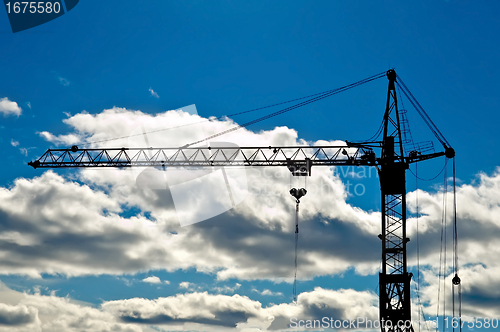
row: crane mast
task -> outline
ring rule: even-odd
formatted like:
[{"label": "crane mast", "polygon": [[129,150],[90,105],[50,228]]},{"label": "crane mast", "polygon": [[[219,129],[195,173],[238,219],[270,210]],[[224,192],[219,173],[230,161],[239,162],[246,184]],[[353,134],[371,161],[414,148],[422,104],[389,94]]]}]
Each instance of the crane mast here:
[{"label": "crane mast", "polygon": [[384,123],[381,165],[379,169],[379,175],[381,190],[382,231],[379,237],[382,242],[382,270],[379,275],[379,301],[380,321],[386,323],[381,325],[382,331],[393,332],[414,331],[411,322],[410,293],[410,285],[412,274],[407,272],[407,255],[406,246],[410,239],[406,237],[406,182],[405,173],[409,165],[405,160],[396,91],[395,88],[396,74],[394,70],[390,70],[386,73],[389,80],[386,108],[384,116]]},{"label": "crane mast", "polygon": [[[286,166],[294,176],[311,176],[311,166],[374,166],[378,168],[381,190],[381,233],[379,237],[382,243],[382,270],[379,274],[379,308],[381,328],[382,332],[413,332],[411,321],[410,283],[413,275],[407,271],[407,244],[410,240],[406,234],[406,171],[412,163],[444,156],[451,159],[456,154],[452,148],[443,143],[444,152],[424,154],[414,151],[405,156],[404,151],[397,97],[395,86],[397,76],[394,70],[389,70],[386,75],[389,81],[386,106],[383,123],[383,141],[357,143],[347,142],[343,144],[328,146],[286,146],[250,147],[224,146],[213,144],[203,147],[161,148],[119,148],[81,149],[76,146],[66,149],[49,149],[38,159],[27,164],[35,168],[88,167],[204,167],[251,166],[255,167]],[[380,149],[379,155],[375,153],[374,149]]]}]

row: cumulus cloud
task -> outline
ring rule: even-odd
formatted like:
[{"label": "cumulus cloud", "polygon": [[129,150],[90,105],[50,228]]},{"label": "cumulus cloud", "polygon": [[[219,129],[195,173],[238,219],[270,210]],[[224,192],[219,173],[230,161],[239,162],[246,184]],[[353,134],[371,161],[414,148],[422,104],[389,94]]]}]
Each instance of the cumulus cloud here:
[{"label": "cumulus cloud", "polygon": [[[194,214],[196,209],[176,211],[166,178],[166,189],[151,189],[138,186],[133,172],[122,170],[83,170],[76,175],[78,183],[49,172],[36,179],[18,179],[12,187],[1,190],[0,209],[3,221],[11,231],[3,234],[1,241],[10,244],[3,254],[13,259],[0,267],[7,273],[21,273],[36,275],[45,272],[71,275],[108,273],[119,274],[155,269],[173,270],[194,268],[199,272],[214,273],[220,281],[234,278],[242,280],[267,279],[291,282],[293,274],[293,225],[294,200],[288,195],[290,176],[286,169],[246,168],[249,194],[243,202],[220,216],[186,227],[179,227],[178,213]],[[378,273],[380,261],[380,213],[362,210],[349,204],[346,188],[333,168],[317,168],[307,182],[308,195],[301,200],[299,263],[299,279],[343,273],[351,268],[360,274]],[[479,295],[500,304],[500,297],[494,292],[487,291],[498,286],[498,240],[500,225],[497,217],[500,210],[500,171],[479,176],[477,181],[457,187],[461,271],[467,278],[479,282],[468,288],[464,277],[464,298],[473,303],[474,297]],[[120,136],[124,139],[100,142],[98,146],[111,147],[130,146],[127,135],[139,129],[146,134],[150,146],[180,146],[233,127],[235,123],[231,119],[209,120],[181,111],[170,111],[154,115],[115,107],[97,114],[80,113],[63,120],[73,131],[64,137],[45,134],[49,141],[69,143],[71,135],[99,142]],[[429,285],[421,287],[431,294],[437,285],[434,276],[439,267],[442,193],[417,191],[408,195],[409,210],[415,213],[415,196],[419,194],[420,210],[420,264],[430,270],[425,280]],[[229,134],[224,140],[241,145],[271,146],[306,145],[292,128],[279,127],[257,133],[244,129]],[[408,246],[410,267],[416,265],[415,241],[416,219],[409,218],[408,233],[412,240]],[[195,134],[189,125],[167,131],[159,130],[187,123],[204,123]],[[135,207],[142,212],[135,216],[120,216],[124,207]],[[225,183],[214,183],[214,192],[226,192]],[[203,207],[203,197],[194,199],[192,206]],[[311,144],[343,144],[337,141],[318,141]],[[464,305],[471,314],[473,306]],[[26,262],[23,267],[13,260]],[[144,138],[136,142],[145,146]]]},{"label": "cumulus cloud", "polygon": [[241,287],[241,285],[240,283],[236,283],[233,287],[227,285],[221,286],[217,286],[212,288],[212,292],[213,291],[217,293],[233,293]]},{"label": "cumulus cloud", "polygon": [[155,276],[149,276],[151,277],[147,277],[142,280],[142,281],[146,283],[157,284],[161,284],[162,282],[160,278]]},{"label": "cumulus cloud", "polygon": [[43,332],[41,331],[62,332],[100,331],[133,332],[152,332],[153,330],[136,325],[123,323],[119,318],[114,316],[86,303],[72,300],[67,297],[57,297],[53,291],[50,295],[41,295],[38,290],[33,293],[27,292],[21,293],[10,289],[0,282],[0,332]]},{"label": "cumulus cloud", "polygon": [[158,94],[159,93],[156,93],[150,86],[149,90],[150,94],[154,97],[156,98],[160,98]]},{"label": "cumulus cloud", "polygon": [[[249,193],[247,199],[232,210],[217,217],[189,227],[179,228],[178,214],[197,213],[196,209],[176,210],[169,190],[155,190],[137,187],[132,173],[118,170],[101,171],[83,170],[80,176],[81,181],[106,191],[109,199],[125,206],[137,206],[142,211],[151,213],[151,218],[164,232],[173,234],[168,249],[149,238],[147,247],[165,254],[143,257],[151,257],[145,265],[171,270],[194,267],[203,272],[216,272],[218,278],[261,279],[267,278],[289,280],[292,274],[293,222],[292,218],[294,203],[289,194],[289,174],[287,169],[247,169],[246,174],[249,181]],[[344,185],[331,169],[322,168],[315,171],[315,177],[308,181],[308,196],[316,199],[305,198],[301,209],[303,223],[301,229],[300,278],[310,278],[314,276],[341,273],[354,265],[359,273],[372,273],[378,270],[378,256],[372,248],[379,248],[378,238],[380,214],[376,212],[365,212],[346,203],[347,194]],[[195,132],[188,126],[178,128],[174,131],[159,131],[167,127],[175,127],[188,123],[200,123],[204,118],[180,111],[174,111],[153,115],[118,108],[114,108],[95,115],[81,113],[64,120],[79,135],[83,135],[94,141],[126,136],[142,125],[148,137],[148,143],[152,146],[179,146],[199,138],[200,132]],[[244,129],[227,137],[228,141],[243,145],[247,142],[252,142],[256,145],[294,145],[307,143],[298,139],[295,131],[285,127],[278,127],[273,130],[256,133]],[[236,124],[229,119],[221,121],[214,120],[204,122],[201,135],[209,135],[232,127]],[[99,144],[106,146],[129,146],[130,140],[126,139],[115,141],[106,141]],[[214,183],[213,192],[227,192],[225,182]],[[203,204],[204,197],[198,197],[191,205],[206,208]],[[342,142],[333,141],[318,144],[346,144]],[[53,142],[57,139],[47,133],[46,137]],[[329,219],[329,223],[318,223],[320,219]],[[59,141],[68,140],[64,137],[58,136]]]},{"label": "cumulus cloud", "polygon": [[193,287],[193,284],[189,282],[186,281],[184,282],[179,283],[179,288],[182,288],[187,289],[191,287],[192,285]]},{"label": "cumulus cloud", "polygon": [[[72,302],[67,298],[63,298],[55,296],[27,295],[19,304],[36,309],[38,313],[38,317],[41,327],[43,327],[37,331],[65,332],[94,331],[140,332],[144,331],[141,327],[130,324],[125,324],[110,314],[98,309]],[[18,330],[9,330],[16,332]]]},{"label": "cumulus cloud", "polygon": [[82,139],[77,135],[73,134],[63,135],[56,136],[46,131],[43,131],[38,133],[40,137],[44,138],[46,140],[57,145],[70,145],[77,144]]},{"label": "cumulus cloud", "polygon": [[150,300],[138,298],[128,300],[107,302],[102,305],[103,310],[109,312],[125,321],[132,322],[138,322],[146,324],[167,324],[173,322],[183,323],[189,322],[230,327],[235,327],[238,322],[244,322],[250,317],[267,318],[262,310],[260,303],[251,300],[245,297],[238,295],[229,297],[222,295],[210,295],[206,293],[200,293],[178,294],[172,297]]},{"label": "cumulus cloud", "polygon": [[[489,175],[482,173],[470,184],[463,184],[457,188],[457,208],[459,275],[462,280],[463,315],[472,316],[494,317],[500,315],[500,292],[496,290],[500,288],[500,265],[497,258],[500,254],[498,239],[500,235],[500,223],[497,217],[500,211],[500,167]],[[420,191],[408,193],[409,210],[414,213],[416,209],[415,203],[417,194],[420,204],[420,211],[422,215],[419,219],[420,265],[424,267],[423,276],[422,294],[427,304],[425,311],[435,315],[438,306],[437,297],[438,289],[441,288],[441,298],[440,309],[444,308],[444,302],[451,304],[451,283],[454,273],[451,268],[453,264],[453,235],[452,228],[453,220],[451,210],[453,197],[449,194],[445,200],[448,207],[448,218],[443,222],[442,206],[443,202],[443,190],[432,193]],[[413,240],[416,236],[416,218],[408,219],[408,234]],[[444,256],[441,252],[443,225],[445,226],[447,236],[443,238],[447,245],[447,261],[442,260]],[[411,246],[409,253],[409,264],[415,266],[416,262],[415,246]],[[439,287],[439,271],[444,268],[445,263],[448,269],[444,270],[445,282]],[[451,305],[447,305],[447,314],[451,314]]]},{"label": "cumulus cloud", "polygon": [[6,97],[3,98],[0,98],[0,113],[1,113],[5,116],[11,115],[12,114],[18,116],[22,115],[21,114],[22,110],[15,101],[11,101]]},{"label": "cumulus cloud", "polygon": [[283,296],[283,293],[279,292],[272,292],[272,291],[268,289],[264,289],[263,291],[260,291],[256,289],[251,290],[260,294],[260,295],[267,296]]},{"label": "cumulus cloud", "polygon": [[175,331],[184,330],[241,332],[260,331],[287,331],[293,317],[300,319],[320,319],[325,316],[335,319],[349,319],[359,316],[375,319],[377,315],[377,296],[371,292],[340,289],[336,291],[317,287],[312,291],[300,294],[296,304],[284,303],[265,307],[259,302],[237,294],[232,296],[202,292],[189,293],[153,299],[135,298],[102,302],[101,306],[95,306],[54,295],[41,295],[38,291],[33,294],[15,292],[0,284],[1,301],[10,300],[10,304],[0,303],[0,332],[40,332],[44,331],[59,332],[100,331],[129,332]]},{"label": "cumulus cloud", "polygon": [[[4,267],[11,266],[3,273],[16,273],[37,276],[41,273],[63,273],[68,275],[97,274],[103,273],[118,274],[140,270],[150,266],[143,257],[161,256],[162,252],[167,250],[170,234],[158,231],[156,223],[141,216],[125,218],[119,216],[120,206],[103,192],[93,190],[87,186],[67,181],[52,172],[46,172],[42,176],[29,180],[19,178],[11,189],[0,189],[0,196],[6,199],[1,205],[2,223],[8,230],[3,232],[0,240],[4,245],[0,251],[4,254],[8,251],[10,256],[0,263]],[[154,245],[142,247],[151,240]]]},{"label": "cumulus cloud", "polygon": [[14,326],[23,325],[27,325],[35,322],[37,315],[37,310],[32,307],[29,308],[24,305],[17,306],[13,306],[1,303],[0,304],[0,325]]},{"label": "cumulus cloud", "polygon": [[19,142],[13,139],[11,141],[11,145],[15,147],[17,147],[19,144]]},{"label": "cumulus cloud", "polygon": [[198,293],[179,294],[169,297],[151,300],[139,298],[106,302],[101,305],[104,312],[111,313],[125,322],[158,325],[168,325],[172,327],[188,329],[195,324],[220,328],[233,328],[233,330],[243,330],[247,328],[258,328],[262,331],[286,330],[291,323],[291,318],[304,319],[320,319],[324,317],[330,317],[334,319],[352,319],[352,317],[366,317],[373,320],[377,318],[377,296],[369,292],[358,292],[351,290],[340,290],[336,291],[318,288],[312,291],[300,294],[297,304],[289,304],[285,303],[263,308],[261,303],[240,295],[213,295],[206,292]]}]

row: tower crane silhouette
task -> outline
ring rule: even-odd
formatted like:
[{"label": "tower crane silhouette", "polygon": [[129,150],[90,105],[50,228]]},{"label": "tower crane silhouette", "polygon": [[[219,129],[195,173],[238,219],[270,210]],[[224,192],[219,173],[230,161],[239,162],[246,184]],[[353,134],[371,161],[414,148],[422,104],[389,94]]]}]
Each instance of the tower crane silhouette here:
[{"label": "tower crane silhouette", "polygon": [[[386,106],[383,121],[383,140],[357,143],[346,141],[345,145],[327,146],[279,146],[257,147],[192,147],[196,142],[190,145],[178,148],[97,148],[81,149],[76,146],[66,149],[49,149],[38,159],[27,164],[35,168],[56,168],[69,167],[76,168],[99,167],[203,167],[254,166],[259,167],[286,166],[293,176],[310,176],[312,166],[375,166],[379,174],[381,193],[381,232],[379,236],[382,248],[382,270],[379,274],[379,307],[380,321],[386,323],[380,327],[383,332],[412,332],[414,326],[400,323],[411,322],[410,284],[412,275],[407,268],[407,244],[409,240],[406,231],[407,214],[406,205],[406,172],[410,164],[440,157],[453,158],[456,153],[393,69],[378,75],[387,76],[389,82]],[[443,152],[424,153],[416,149],[405,153],[401,126],[404,122],[399,109],[396,91],[396,83],[419,113],[443,147]],[[309,103],[309,101],[284,109],[287,111]],[[320,100],[324,95],[320,94],[309,100]],[[328,92],[328,96],[343,90],[337,89]],[[239,127],[245,126],[258,121],[252,121]],[[349,88],[360,85],[354,82]],[[281,111],[272,115],[285,113]],[[269,115],[258,120],[269,118]]]}]

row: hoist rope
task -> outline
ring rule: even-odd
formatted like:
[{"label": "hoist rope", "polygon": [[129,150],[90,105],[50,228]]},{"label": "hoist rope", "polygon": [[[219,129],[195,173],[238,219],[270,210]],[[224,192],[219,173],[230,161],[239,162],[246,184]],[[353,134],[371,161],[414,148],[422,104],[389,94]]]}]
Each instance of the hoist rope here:
[{"label": "hoist rope", "polygon": [[[446,254],[447,250],[446,245],[446,212],[447,190],[447,168],[445,168],[444,173],[444,180],[443,195],[442,210],[441,233],[440,259],[439,273],[438,278],[438,298],[436,319],[440,318],[439,317],[439,313],[441,293],[441,282],[443,282],[443,319],[446,315],[446,289],[445,285],[446,267]],[[445,324],[441,324],[443,325],[443,332],[445,331]]]},{"label": "hoist rope", "polygon": [[296,208],[295,229],[295,262],[294,273],[293,294],[293,302],[297,304],[297,280],[298,260],[297,261],[298,254],[298,238],[299,230],[298,226],[299,218],[299,205],[300,201],[298,199],[296,202]]},{"label": "hoist rope", "polygon": [[459,320],[460,332],[462,332],[462,293],[461,284],[458,285],[459,303]]},{"label": "hoist rope", "polygon": [[[458,276],[459,269],[458,260],[458,240],[457,217],[457,208],[456,185],[455,157],[453,160],[453,244],[454,250],[453,254],[454,256],[453,265],[453,269],[455,274],[454,278],[452,282],[453,306],[453,318],[455,318],[455,291],[454,286],[458,286],[458,306],[459,322],[460,332],[462,331],[461,316],[462,303],[461,294],[461,284],[460,280]],[[458,284],[455,283],[455,278],[458,278]],[[455,331],[455,327],[453,324],[453,331]]]},{"label": "hoist rope", "polygon": [[[307,190],[304,188],[296,189],[298,188],[292,188],[289,193],[295,198],[296,202],[295,225],[295,250],[294,271],[293,294],[293,303],[297,304],[298,295],[297,294],[297,281],[298,259],[298,244],[299,222],[299,210],[300,198],[307,194]],[[304,186],[306,186],[306,177],[304,180]]]},{"label": "hoist rope", "polygon": [[207,141],[208,140],[218,137],[237,130],[262,121],[293,110],[309,104],[323,99],[339,93],[372,81],[383,77],[385,76],[385,72],[370,77],[354,83],[323,93],[315,97],[297,104],[267,115],[223,131],[205,138],[186,145],[184,146],[186,147]]},{"label": "hoist rope", "polygon": [[[455,225],[456,220],[455,219],[453,225],[453,257],[453,270],[455,273],[456,269],[456,250],[455,246],[456,244],[455,233],[456,223]],[[455,288],[452,280],[452,323],[455,318]],[[454,205],[454,219],[456,218],[455,203]],[[455,328],[454,324],[452,324],[452,328],[453,332],[455,332]],[[454,172],[454,168],[453,166],[453,170]],[[455,188],[453,188],[454,190],[455,192]],[[455,199],[455,194],[454,197]]]},{"label": "hoist rope", "polygon": [[[452,272],[454,275],[452,278],[452,288],[451,292],[452,304],[452,329],[454,332],[458,326],[460,332],[462,331],[462,296],[461,281],[458,275],[459,270],[458,259],[458,238],[457,215],[456,171],[455,164],[455,158],[453,158],[453,163],[452,167],[453,175],[453,209],[452,213],[453,241],[453,253]],[[444,173],[443,197],[442,216],[441,238],[440,257],[440,262],[438,280],[438,298],[436,319],[438,319],[440,310],[441,298],[443,303],[443,320],[446,316],[446,276],[448,272],[447,265],[447,204],[448,200],[447,196],[448,190],[448,170],[446,166]],[[458,296],[458,322],[454,320],[456,319],[457,294]],[[445,324],[443,324],[443,332],[445,331]]]},{"label": "hoist rope", "polygon": [[[423,315],[420,294],[420,256],[419,233],[419,211],[418,188],[418,163],[415,163],[415,169],[416,177],[415,179],[416,187],[415,191],[416,195],[416,231],[417,239],[416,243],[417,249],[417,303],[419,314],[421,314],[425,322],[425,315]],[[418,327],[418,331],[420,332],[421,328],[421,324],[419,322]]]},{"label": "hoist rope", "polygon": [[456,189],[456,181],[455,162],[455,158],[453,158],[453,188],[454,202],[453,201],[454,224],[454,273],[458,273],[458,241],[457,222],[457,210]]}]

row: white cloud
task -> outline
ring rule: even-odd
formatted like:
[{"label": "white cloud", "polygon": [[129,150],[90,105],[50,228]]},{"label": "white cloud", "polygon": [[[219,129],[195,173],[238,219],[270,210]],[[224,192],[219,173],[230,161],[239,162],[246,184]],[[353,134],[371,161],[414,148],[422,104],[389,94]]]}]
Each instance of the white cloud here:
[{"label": "white cloud", "polygon": [[6,97],[3,98],[0,98],[0,113],[1,113],[5,116],[13,114],[13,115],[20,116],[22,111],[22,110],[15,101],[11,101]]},{"label": "white cloud", "polygon": [[102,306],[103,311],[111,313],[125,321],[132,321],[144,324],[155,324],[165,326],[161,324],[169,324],[171,330],[196,330],[235,331],[244,331],[250,327],[257,328],[261,331],[282,330],[287,329],[292,317],[300,319],[320,319],[324,316],[336,319],[353,319],[353,317],[366,317],[373,320],[377,318],[378,310],[376,306],[378,300],[376,294],[365,292],[358,292],[351,290],[340,290],[336,291],[319,288],[313,291],[300,294],[297,304],[284,303],[263,308],[261,303],[240,295],[211,295],[206,292],[200,293],[178,294],[174,296],[152,300],[139,298],[105,302]]},{"label": "white cloud", "polygon": [[268,289],[264,289],[263,291],[260,291],[256,289],[252,289],[252,291],[256,292],[264,296],[283,296],[283,293],[279,292],[272,292],[272,291]]},{"label": "white cloud", "polygon": [[70,85],[70,81],[65,78],[61,76],[58,76],[57,78],[61,85],[65,86],[69,86]]},{"label": "white cloud", "polygon": [[[34,149],[33,147],[27,148],[22,147],[20,148],[19,149],[20,153],[24,155],[24,156],[28,156],[29,150]],[[11,145],[14,147],[18,147],[20,143],[17,141],[13,139],[11,141]]]},{"label": "white cloud", "polygon": [[147,277],[142,280],[143,282],[147,283],[156,284],[160,284],[162,283],[161,279],[155,276],[149,276],[151,277]]},{"label": "white cloud", "polygon": [[[132,173],[125,170],[82,170],[77,176],[81,184],[67,180],[50,172],[41,177],[30,180],[18,179],[11,188],[0,191],[0,209],[5,215],[5,221],[11,231],[5,233],[4,240],[17,245],[4,249],[3,256],[25,262],[24,266],[6,261],[0,267],[7,273],[21,273],[35,275],[45,272],[71,275],[108,273],[113,274],[133,273],[153,269],[175,270],[193,268],[198,272],[213,273],[221,280],[232,278],[243,280],[264,279],[291,282],[293,274],[293,199],[288,195],[290,176],[286,169],[270,168],[248,168],[250,194],[245,201],[232,210],[208,221],[182,228],[177,221],[177,213],[195,213],[195,211],[176,211],[169,191],[138,188]],[[299,279],[343,273],[350,268],[361,274],[378,273],[380,261],[380,213],[364,211],[348,204],[346,187],[332,169],[316,168],[307,182],[308,195],[301,202]],[[464,300],[481,295],[491,303],[500,303],[500,295],[487,290],[498,289],[500,223],[497,216],[500,212],[500,169],[491,174],[478,176],[478,181],[457,187],[460,263],[464,279]],[[114,107],[95,115],[80,113],[63,120],[73,131],[64,137],[46,133],[49,140],[67,142],[70,136],[87,137],[92,141],[121,137],[125,139],[98,143],[105,147],[126,146],[128,134],[142,124],[147,131],[202,121],[201,117],[177,111],[151,115]],[[434,273],[439,267],[441,211],[442,194],[419,191],[420,213],[420,264]],[[293,129],[278,127],[272,130],[255,133],[243,128],[223,139],[241,145],[272,146],[305,144]],[[163,131],[147,135],[151,146],[180,146],[193,141],[195,136],[187,125],[174,131]],[[207,136],[233,127],[236,123],[226,119],[203,122],[203,128]],[[408,262],[411,267],[416,265],[415,241],[416,219],[408,219],[408,234],[412,239],[408,246]],[[123,218],[118,215],[123,207],[136,207],[144,213],[150,212],[149,220],[141,214],[135,217]],[[81,247],[72,247],[62,240],[63,236],[82,240]],[[428,292],[435,297],[436,280],[428,273]],[[407,195],[408,208],[414,212],[415,192]],[[215,184],[215,192],[224,192],[225,183]],[[467,278],[477,281],[474,287],[465,287]],[[336,141],[319,141],[312,144],[341,144]],[[95,252],[108,252],[106,256],[93,259]],[[474,306],[469,303],[463,305],[472,314]],[[84,258],[76,262],[71,256],[76,253]],[[99,250],[100,242],[106,243],[106,250]],[[202,198],[192,206],[203,206]],[[500,314],[500,308],[492,307],[495,313]],[[185,289],[194,289],[187,281]]]},{"label": "white cloud", "polygon": [[56,136],[46,131],[43,131],[38,133],[40,137],[41,137],[48,141],[57,145],[73,145],[78,143],[81,141],[81,137],[77,135],[73,134],[63,135]]},{"label": "white cloud", "polygon": [[325,316],[335,319],[351,319],[358,316],[375,319],[377,314],[377,296],[369,292],[359,292],[352,290],[332,290],[317,288],[310,292],[300,294],[297,304],[284,303],[263,308],[261,303],[240,295],[216,295],[205,292],[191,293],[153,299],[135,298],[103,302],[98,308],[82,302],[74,301],[67,297],[58,297],[52,292],[51,296],[41,295],[38,291],[33,294],[21,293],[11,290],[0,283],[0,319],[5,316],[7,324],[0,325],[0,332],[40,332],[44,331],[59,332],[99,331],[132,332],[173,331],[185,330],[231,332],[270,331],[286,331],[292,316],[301,319],[320,319]]},{"label": "white cloud", "polygon": [[217,293],[233,293],[241,287],[241,285],[240,283],[236,283],[233,287],[227,285],[221,286],[217,286],[212,288],[212,292],[213,291]]},{"label": "white cloud", "polygon": [[58,297],[53,293],[49,296],[44,296],[37,292],[31,294],[27,293],[22,293],[11,290],[0,282],[0,332],[40,332],[44,331],[61,332],[100,331],[133,332],[148,332],[152,331],[148,329],[143,329],[139,326],[134,324],[126,324],[122,322],[116,317],[97,308],[94,308],[81,302],[71,300],[67,297]]},{"label": "white cloud", "polygon": [[30,102],[28,101],[27,100],[26,105],[29,106],[27,107],[31,109],[32,107]]},{"label": "white cloud", "polygon": [[[170,270],[193,267],[204,272],[216,272],[218,278],[263,279],[270,278],[290,281],[293,261],[291,254],[293,235],[290,209],[294,205],[289,193],[289,174],[287,170],[274,168],[265,171],[261,169],[251,169],[247,171],[251,192],[245,201],[232,210],[213,220],[221,226],[205,230],[201,227],[180,228],[177,219],[177,213],[196,213],[196,208],[189,211],[176,211],[168,190],[152,190],[137,188],[130,172],[117,170],[97,171],[86,169],[81,174],[81,181],[106,190],[110,199],[120,204],[140,207],[143,212],[150,212],[155,222],[167,232],[175,232],[166,254],[153,265]],[[367,213],[344,202],[347,196],[343,183],[327,168],[315,170],[315,177],[308,180],[309,195],[304,200],[301,209],[305,237],[301,240],[301,250],[308,253],[308,259],[302,262],[298,277],[303,278],[342,272],[354,265],[360,273],[371,273],[378,269],[378,254],[368,248],[380,246],[377,238],[380,215],[376,212]],[[188,123],[200,122],[204,118],[179,111],[174,111],[153,115],[118,108],[114,108],[94,115],[84,113],[75,115],[63,121],[75,129],[76,135],[84,135],[92,141],[109,139],[113,137],[124,137],[142,124],[147,132]],[[257,134],[245,129],[225,139],[243,145],[247,142],[252,142],[256,145],[294,145],[306,143],[297,139],[297,132],[285,127],[278,127],[271,131],[264,131]],[[186,126],[172,131],[157,132],[147,135],[151,146],[177,146],[192,142],[195,137],[190,127]],[[209,135],[235,126],[230,119],[222,121],[207,121],[202,129]],[[100,146],[127,146],[127,138],[123,140],[101,142]],[[331,220],[328,229],[313,221],[320,216]],[[340,238],[332,244],[331,237],[336,237],[338,226],[349,234]],[[66,137],[56,137],[43,133],[50,141],[67,141]],[[345,250],[346,246],[352,247],[351,243],[362,243],[366,246]],[[225,183],[217,183],[215,191],[225,191]],[[149,241],[148,247],[152,248],[163,245]],[[193,202],[193,206],[202,206],[202,197],[200,202]],[[337,142],[318,142],[324,144],[345,144]],[[263,254],[272,251],[273,255]],[[207,246],[213,249],[207,251]]]},{"label": "white cloud", "polygon": [[192,285],[193,287],[193,284],[189,282],[185,282],[187,281],[179,283],[179,288],[182,288],[187,289],[191,287]]},{"label": "white cloud", "polygon": [[[497,258],[500,254],[498,239],[500,235],[500,224],[498,217],[500,210],[500,168],[497,168],[491,175],[479,174],[477,180],[457,187],[457,210],[459,275],[462,280],[463,316],[495,317],[500,314],[500,288],[500,264]],[[438,272],[444,263],[440,260],[442,243],[441,236],[443,192],[429,193],[420,191],[407,194],[407,199],[410,211],[414,213],[416,209],[415,204],[417,193],[420,204],[420,212],[422,216],[419,220],[420,263],[423,270],[422,301],[428,304],[424,310],[429,314],[435,315],[437,309],[438,279]],[[455,273],[451,269],[453,262],[453,247],[452,216],[453,196],[448,193],[448,217],[445,224],[447,229],[447,237],[442,240],[447,242],[446,278],[445,283],[441,285],[441,311],[444,306],[442,301],[447,300],[447,314],[451,314],[451,280]],[[408,221],[408,235],[414,240],[416,236],[416,220],[413,218]],[[414,245],[410,249],[408,264],[416,265],[416,254]]]},{"label": "white cloud", "polygon": [[74,303],[67,298],[62,298],[54,296],[28,295],[20,303],[37,309],[39,318],[43,331],[60,332],[78,332],[83,330],[88,331],[106,331],[129,332],[142,332],[143,330],[140,326],[133,324],[126,324],[117,319],[113,316],[98,309],[93,308],[89,306],[85,306]]},{"label": "white cloud", "polygon": [[149,91],[153,97],[158,98],[159,98],[158,92],[157,94],[150,86]]},{"label": "white cloud", "polygon": [[[105,194],[82,185],[66,181],[61,177],[51,172],[45,172],[42,176],[31,180],[17,179],[11,189],[0,189],[0,195],[4,200],[0,205],[0,210],[8,216],[5,220],[9,232],[3,232],[1,239],[17,248],[10,252],[9,258],[1,261],[0,266],[17,266],[6,273],[16,273],[37,276],[41,273],[61,273],[69,275],[94,274],[120,274],[137,271],[137,269],[151,268],[160,252],[167,251],[170,235],[158,231],[156,224],[140,216],[123,218],[118,215],[121,211],[119,205]],[[145,260],[141,257],[151,257],[153,260]],[[23,264],[10,264],[23,260]],[[1,249],[2,254],[6,253],[5,249]],[[25,196],[29,192],[30,197]]]},{"label": "white cloud", "polygon": [[24,305],[16,306],[0,303],[0,319],[1,325],[16,326],[29,325],[36,322],[37,315],[37,311],[34,307],[29,307],[29,308]]}]

